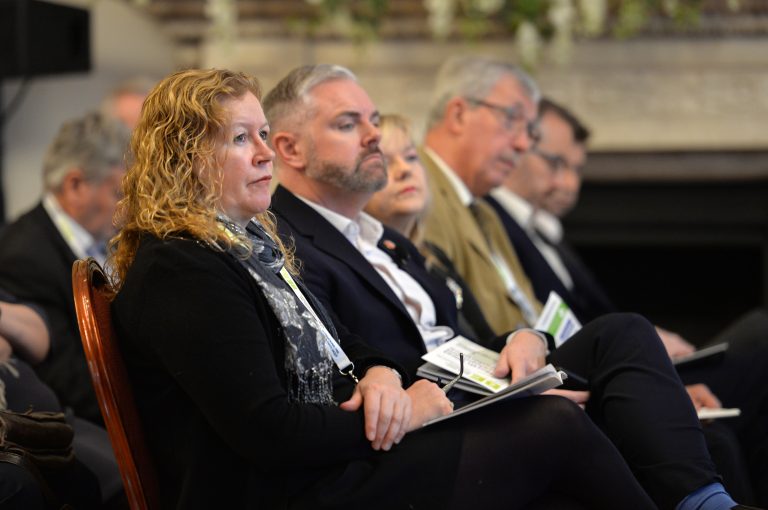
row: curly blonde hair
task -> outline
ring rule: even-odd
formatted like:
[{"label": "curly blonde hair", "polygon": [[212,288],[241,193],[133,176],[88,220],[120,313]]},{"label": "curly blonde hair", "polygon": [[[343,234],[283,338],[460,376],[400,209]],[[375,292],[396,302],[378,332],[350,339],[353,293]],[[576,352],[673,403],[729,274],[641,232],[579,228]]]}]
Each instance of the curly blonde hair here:
[{"label": "curly blonde hair", "polygon": [[[122,184],[124,197],[118,204],[115,222],[120,231],[109,243],[110,257],[108,263],[112,283],[119,289],[135,257],[142,235],[150,234],[161,239],[191,236],[218,250],[229,249],[235,241],[248,245],[244,240],[234,241],[225,235],[217,221],[217,205],[221,199],[220,166],[215,154],[227,118],[222,103],[225,99],[238,98],[249,92],[260,100],[261,89],[257,79],[244,73],[218,69],[204,70],[191,69],[174,73],[159,82],[144,101],[140,119],[131,139],[128,170]],[[281,239],[275,234],[274,220],[270,213],[265,212],[258,217],[279,244]],[[286,252],[286,265],[293,271],[292,255]],[[208,172],[216,179],[203,178]],[[206,186],[203,182],[214,182],[213,186]]]}]

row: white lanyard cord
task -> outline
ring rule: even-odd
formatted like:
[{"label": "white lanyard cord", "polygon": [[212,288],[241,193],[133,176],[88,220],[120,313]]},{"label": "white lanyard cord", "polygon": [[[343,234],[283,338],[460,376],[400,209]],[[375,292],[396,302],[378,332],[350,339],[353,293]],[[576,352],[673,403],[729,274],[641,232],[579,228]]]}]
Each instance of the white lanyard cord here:
[{"label": "white lanyard cord", "polygon": [[360,381],[354,374],[354,364],[349,358],[321,320],[286,268],[284,266],[280,271],[280,275],[300,301],[310,313],[317,323],[325,339],[325,343],[339,371],[342,375],[349,376],[356,384]]}]

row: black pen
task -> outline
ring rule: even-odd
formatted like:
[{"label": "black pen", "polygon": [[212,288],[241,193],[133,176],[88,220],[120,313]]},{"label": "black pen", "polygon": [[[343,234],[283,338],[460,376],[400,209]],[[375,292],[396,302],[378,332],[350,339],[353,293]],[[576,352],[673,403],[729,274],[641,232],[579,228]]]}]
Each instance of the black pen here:
[{"label": "black pen", "polygon": [[566,374],[568,379],[572,379],[576,383],[586,388],[590,387],[589,386],[589,382],[586,378],[567,369],[562,367],[556,367],[556,369],[561,371]]}]

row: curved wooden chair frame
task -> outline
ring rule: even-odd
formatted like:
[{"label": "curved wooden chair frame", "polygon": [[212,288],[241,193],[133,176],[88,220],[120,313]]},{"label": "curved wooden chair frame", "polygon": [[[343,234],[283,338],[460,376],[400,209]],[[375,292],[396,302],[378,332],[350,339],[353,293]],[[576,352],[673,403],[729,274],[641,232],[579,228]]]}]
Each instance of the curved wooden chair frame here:
[{"label": "curved wooden chair frame", "polygon": [[155,470],[144,439],[144,434],[127,374],[112,325],[110,304],[114,291],[102,269],[93,258],[74,262],[72,273],[73,290],[77,317],[85,353],[98,401],[118,464],[128,501],[132,510],[155,510],[160,508],[158,485]]}]

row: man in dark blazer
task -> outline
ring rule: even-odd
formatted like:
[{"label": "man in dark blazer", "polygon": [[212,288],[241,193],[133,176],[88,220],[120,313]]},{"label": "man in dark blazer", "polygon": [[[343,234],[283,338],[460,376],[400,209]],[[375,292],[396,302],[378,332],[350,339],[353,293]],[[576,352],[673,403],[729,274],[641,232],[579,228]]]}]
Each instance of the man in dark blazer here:
[{"label": "man in dark blazer", "polygon": [[589,272],[577,270],[561,249],[538,231],[536,220],[540,212],[540,200],[552,192],[560,173],[581,171],[569,168],[569,164],[578,165],[574,148],[571,155],[571,147],[575,145],[574,130],[569,122],[553,110],[548,99],[540,101],[540,108],[538,125],[541,138],[535,146],[520,158],[519,166],[507,176],[503,184],[495,188],[485,197],[485,201],[493,207],[502,223],[514,247],[526,274],[531,282],[537,299],[545,303],[551,291],[555,292],[567,302],[581,322],[587,322],[607,313],[617,311]]},{"label": "man in dark blazer", "polygon": [[[273,93],[264,100],[265,112],[273,114],[270,121],[278,154],[285,157],[278,163],[280,184],[273,195],[271,210],[276,214],[280,231],[295,247],[301,263],[302,278],[342,326],[355,333],[402,365],[414,376],[426,348],[418,325],[402,301],[356,246],[322,214],[343,216],[342,212],[354,207],[353,217],[360,213],[370,196],[386,177],[386,169],[378,145],[377,112],[374,119],[358,119],[356,114],[340,121],[364,123],[370,127],[366,142],[371,146],[357,175],[358,183],[348,186],[324,182],[315,169],[298,172],[291,170],[292,156],[284,146],[286,137],[280,129],[292,119],[278,119],[274,113],[281,106]],[[380,237],[374,245],[430,295],[434,302],[435,316],[430,326],[445,325],[458,332],[454,296],[448,289],[425,271],[422,257],[413,245],[395,231],[384,227]],[[352,75],[342,68],[328,70],[330,76],[340,76],[352,81]],[[441,331],[435,327],[435,335]],[[313,153],[313,159],[320,157]]]},{"label": "man in dark blazer", "polygon": [[71,268],[75,259],[93,256],[103,264],[106,251],[105,244],[113,232],[112,218],[120,192],[119,186],[124,170],[123,156],[127,147],[128,133],[126,128],[97,114],[89,114],[64,124],[49,147],[43,163],[43,180],[46,193],[40,203],[5,228],[0,239],[0,286],[20,299],[37,304],[43,309],[49,322],[51,343],[47,357],[35,367],[41,379],[52,388],[64,407],[72,407],[78,416],[97,422],[102,422],[85,359],[76,318],[71,280]]},{"label": "man in dark blazer", "polygon": [[[423,362],[420,358],[426,351],[419,329],[398,297],[360,252],[346,239],[342,233],[322,217],[309,205],[281,185],[277,187],[272,198],[272,211],[277,215],[280,234],[291,240],[301,261],[302,277],[313,293],[325,303],[341,303],[339,297],[345,302],[364,304],[364,313],[356,306],[334,306],[329,309],[337,321],[353,332],[363,335],[365,340],[397,361],[413,376]],[[437,322],[458,331],[453,294],[424,269],[423,258],[413,245],[395,231],[385,227],[378,245],[402,269],[418,282],[436,302]]]},{"label": "man in dark blazer", "polygon": [[[419,357],[443,327],[455,327],[455,303],[448,292],[425,275],[421,258],[407,240],[382,227],[361,211],[372,194],[386,183],[386,168],[379,149],[378,111],[352,74],[343,67],[307,66],[292,71],[263,100],[281,184],[271,201],[281,236],[294,247],[304,281],[342,327],[365,339],[411,370],[420,363]],[[619,316],[586,325],[579,338],[552,353],[550,360],[590,371],[592,398],[587,409],[596,412],[650,493],[663,507],[672,507],[698,490],[721,491],[689,401],[650,326],[639,317]],[[544,356],[544,347],[539,332],[525,330],[509,336],[503,351],[521,349]],[[631,401],[645,403],[637,407],[619,395],[633,394]],[[681,509],[696,508],[682,504]]]}]

